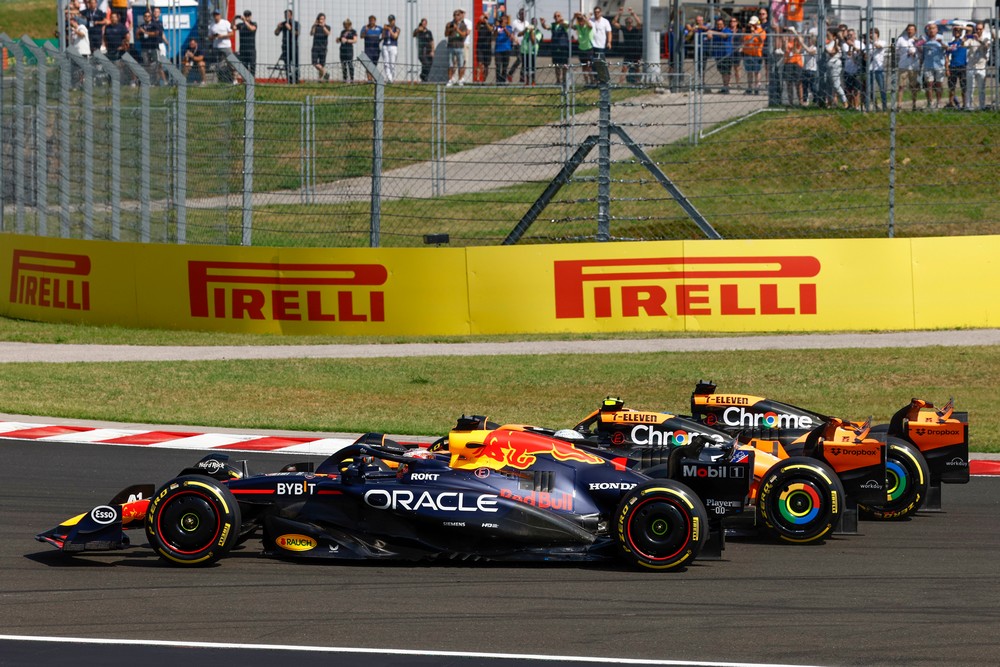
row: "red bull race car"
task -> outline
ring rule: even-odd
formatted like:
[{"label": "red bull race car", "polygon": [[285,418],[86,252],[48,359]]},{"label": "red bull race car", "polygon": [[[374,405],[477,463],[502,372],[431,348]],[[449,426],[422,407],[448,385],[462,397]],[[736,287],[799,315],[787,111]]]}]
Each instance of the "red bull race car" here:
[{"label": "red bull race car", "polygon": [[[887,506],[862,506],[863,513],[875,518],[886,519],[906,518],[920,509],[941,510],[941,484],[969,483],[968,413],[955,412],[951,399],[941,410],[926,401],[914,398],[894,414],[888,424],[871,426],[868,436],[886,443],[889,498]],[[691,400],[692,415],[701,423],[727,433],[738,433],[740,438],[764,437],[777,439],[787,447],[795,447],[810,430],[834,418],[801,407],[753,395],[717,393],[715,383],[702,381],[697,384]]]},{"label": "red bull race car", "polygon": [[[451,465],[451,456],[403,447],[379,434],[368,434],[320,463],[297,463],[272,473],[254,474],[214,452],[161,486],[138,485],[127,488],[107,503],[71,518],[35,538],[68,554],[130,547],[129,529],[143,529],[150,546],[167,564],[198,567],[222,559],[236,544],[260,533],[264,555],[291,559],[384,560],[480,559],[498,561],[592,561],[617,559],[639,568],[669,571],[692,563],[709,537],[708,512],[696,493],[684,484],[668,479],[655,479],[548,434],[510,427],[489,429],[473,442],[469,437],[462,465]],[[704,478],[730,480],[736,494],[746,485],[748,458],[704,462],[686,459],[678,448],[668,465],[714,470]]]}]

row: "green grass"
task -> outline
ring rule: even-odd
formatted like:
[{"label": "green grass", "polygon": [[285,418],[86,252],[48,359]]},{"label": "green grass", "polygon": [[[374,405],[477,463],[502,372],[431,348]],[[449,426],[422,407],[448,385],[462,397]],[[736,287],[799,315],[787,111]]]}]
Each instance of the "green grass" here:
[{"label": "green grass", "polygon": [[0,30],[15,39],[25,34],[36,39],[45,39],[53,37],[57,24],[57,3],[50,0],[0,0]]},{"label": "green grass", "polygon": [[954,394],[959,409],[971,412],[974,450],[1000,452],[1000,416],[995,409],[995,378],[1000,376],[1000,357],[994,348],[931,348],[915,349],[786,351],[374,359],[72,364],[7,364],[0,381],[0,412],[169,424],[362,432],[366,430],[428,435],[444,434],[461,412],[487,414],[496,420],[570,427],[592,410],[605,395],[618,394],[634,406],[686,412],[691,390],[699,378],[714,378],[723,389],[763,394],[843,417],[884,420],[915,395],[942,403]]}]

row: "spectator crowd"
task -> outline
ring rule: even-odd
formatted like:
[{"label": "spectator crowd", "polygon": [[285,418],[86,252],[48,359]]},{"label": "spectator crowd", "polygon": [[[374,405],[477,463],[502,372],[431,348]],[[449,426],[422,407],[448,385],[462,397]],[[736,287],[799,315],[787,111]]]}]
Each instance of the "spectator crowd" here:
[{"label": "spectator crowd", "polygon": [[[876,27],[866,34],[843,23],[829,26],[820,40],[816,26],[806,28],[802,1],[788,0],[780,20],[763,7],[745,18],[721,13],[710,27],[701,14],[683,28],[687,54],[694,60],[694,69],[704,91],[725,94],[741,92],[746,95],[768,94],[772,103],[794,106],[810,105],[831,108],[887,110],[890,92],[898,92],[901,109],[907,100],[912,111],[921,103],[929,110],[944,108],[971,110],[987,108],[987,66],[993,46],[991,32],[984,22],[952,20],[928,23],[920,36],[915,24],[909,24],[895,40],[885,39]],[[896,70],[897,91],[890,91],[889,72]],[[714,64],[716,77],[711,77],[710,64]]]}]

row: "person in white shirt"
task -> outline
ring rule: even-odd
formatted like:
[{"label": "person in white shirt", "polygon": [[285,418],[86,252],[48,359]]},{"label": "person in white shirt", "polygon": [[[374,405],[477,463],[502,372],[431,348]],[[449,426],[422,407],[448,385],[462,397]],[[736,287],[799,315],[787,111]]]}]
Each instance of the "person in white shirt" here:
[{"label": "person in white shirt", "polygon": [[232,40],[234,32],[229,21],[222,18],[220,10],[213,10],[213,23],[209,28],[209,35],[212,40],[212,44],[216,61],[216,70],[220,81],[230,81],[234,84],[238,83],[234,74],[227,60],[227,56],[232,53]]},{"label": "person in white shirt", "polygon": [[[519,54],[519,47],[521,38],[528,24],[525,18],[525,9],[519,9],[516,18],[510,19],[510,26],[515,37],[512,41],[512,51],[515,55],[512,65],[508,71],[508,81],[513,81],[513,76],[519,69],[521,59],[515,54]],[[519,82],[524,83],[524,74],[522,69],[519,75]]]},{"label": "person in white shirt", "polygon": [[612,49],[612,27],[608,19],[602,15],[602,11],[600,7],[595,7],[593,11],[593,17],[590,21],[593,28],[592,41],[594,58],[601,59],[605,59],[605,54]]},{"label": "person in white shirt", "polygon": [[991,36],[982,22],[977,22],[972,33],[966,36],[965,45],[968,51],[968,59],[966,72],[967,82],[966,89],[968,98],[965,102],[965,109],[971,109],[975,91],[978,91],[978,108],[981,110],[986,108],[986,71],[987,61],[991,48]]},{"label": "person in white shirt", "polygon": [[473,61],[472,53],[474,37],[473,22],[463,10],[462,20],[465,25],[468,32],[464,44],[464,50],[465,62],[469,64],[463,76],[463,81],[471,83],[473,79],[473,68],[471,65]]},{"label": "person in white shirt", "polygon": [[76,15],[70,18],[70,30],[69,34],[70,42],[70,47],[73,53],[88,58],[91,54],[88,29],[80,21]]},{"label": "person in white shirt", "polygon": [[897,95],[901,101],[904,88],[908,89],[911,95],[912,109],[916,110],[916,102],[920,87],[920,59],[918,55],[915,24],[908,24],[904,33],[900,35],[895,44],[899,76]]},{"label": "person in white shirt", "polygon": [[872,28],[866,46],[868,69],[871,75],[872,87],[871,92],[873,96],[877,87],[880,95],[882,112],[887,110],[887,96],[885,84],[885,59],[886,45],[884,41],[880,39],[880,34],[878,28]]}]

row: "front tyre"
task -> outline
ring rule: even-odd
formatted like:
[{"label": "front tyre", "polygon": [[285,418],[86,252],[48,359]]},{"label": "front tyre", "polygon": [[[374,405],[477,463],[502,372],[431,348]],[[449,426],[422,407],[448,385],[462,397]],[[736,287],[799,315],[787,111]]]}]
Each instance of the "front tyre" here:
[{"label": "front tyre", "polygon": [[636,567],[657,570],[666,570],[680,567],[694,560],[708,536],[708,514],[701,500],[685,485],[669,480],[656,480],[637,486],[622,499],[615,514],[615,537],[623,560]]},{"label": "front tyre", "polygon": [[792,457],[778,462],[767,471],[761,480],[756,501],[758,523],[767,533],[784,541],[795,543],[807,543],[821,541],[836,527],[843,507],[844,497],[843,486],[834,471],[823,462],[808,457]]},{"label": "front tyre", "polygon": [[170,481],[158,490],[151,501],[147,512],[145,530],[150,545],[160,557],[173,564],[187,566],[204,566],[214,562],[226,554],[236,543],[240,535],[241,519],[238,505],[228,488],[212,478],[201,476],[182,476]]},{"label": "front tyre", "polygon": [[886,466],[888,499],[885,503],[875,504],[859,504],[859,511],[862,517],[880,520],[901,520],[910,516],[920,509],[926,499],[929,480],[929,470],[926,460],[918,448],[904,440],[891,436],[886,436]]}]

